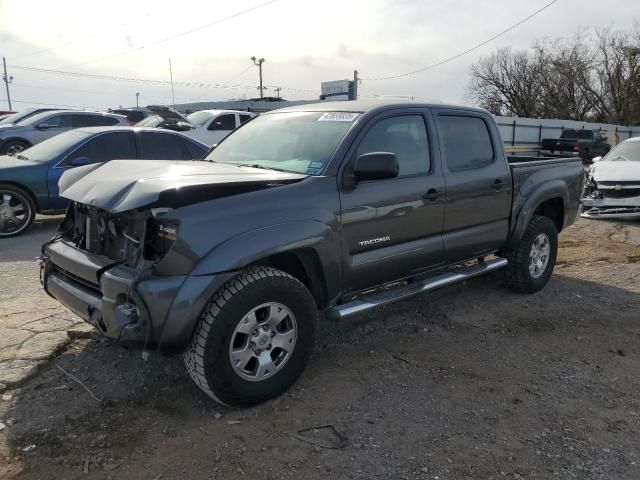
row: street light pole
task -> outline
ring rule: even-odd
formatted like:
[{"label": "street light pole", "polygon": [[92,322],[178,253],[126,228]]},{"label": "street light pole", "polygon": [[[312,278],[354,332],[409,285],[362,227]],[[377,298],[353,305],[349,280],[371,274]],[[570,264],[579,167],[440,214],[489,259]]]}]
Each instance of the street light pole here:
[{"label": "street light pole", "polygon": [[3,59],[3,68],[4,70],[3,79],[5,83],[9,110],[11,111],[12,109],[9,86],[13,79],[13,76],[9,77],[7,71],[6,60],[4,56]]},{"label": "street light pole", "polygon": [[136,106],[138,109],[139,105],[139,95],[141,94],[137,93],[136,94]]},{"label": "street light pole", "polygon": [[260,92],[260,97],[262,100],[263,96],[263,91],[265,87],[263,87],[262,66],[265,60],[264,58],[257,59],[254,55],[251,59],[254,63],[254,65],[258,66],[259,70],[259,86],[258,88]]}]

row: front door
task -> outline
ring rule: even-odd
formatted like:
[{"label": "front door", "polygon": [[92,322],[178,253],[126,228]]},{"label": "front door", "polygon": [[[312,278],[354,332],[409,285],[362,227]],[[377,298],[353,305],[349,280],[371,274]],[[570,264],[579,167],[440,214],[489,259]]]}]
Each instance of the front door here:
[{"label": "front door", "polygon": [[366,129],[350,159],[352,163],[361,154],[372,152],[390,152],[396,154],[400,167],[399,176],[393,179],[361,181],[350,187],[341,189],[341,210],[343,262],[343,282],[345,291],[355,291],[382,284],[418,273],[442,263],[442,231],[444,211],[444,179],[436,156],[431,156],[425,118],[421,111],[409,115],[389,116],[376,120]]},{"label": "front door", "polygon": [[210,146],[219,142],[236,128],[237,120],[235,113],[224,113],[218,115],[197,129],[193,136],[195,138]]},{"label": "front door", "polygon": [[512,185],[508,165],[501,151],[502,147],[500,138],[495,129],[491,129],[492,120],[481,113],[462,111],[446,111],[436,112],[436,122],[446,183],[446,207],[443,234],[445,254],[448,263],[474,258],[496,251],[503,245],[508,235],[512,196]]},{"label": "front door", "polygon": [[36,126],[35,143],[39,143],[58,134],[68,131],[72,128],[71,114],[57,114],[59,115],[54,115],[43,120]]}]

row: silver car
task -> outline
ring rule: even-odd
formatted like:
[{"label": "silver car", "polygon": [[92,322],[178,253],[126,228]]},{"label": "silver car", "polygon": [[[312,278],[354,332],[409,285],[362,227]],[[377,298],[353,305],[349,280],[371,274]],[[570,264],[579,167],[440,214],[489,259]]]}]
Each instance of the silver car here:
[{"label": "silver car", "polygon": [[15,155],[23,150],[54,136],[75,128],[99,126],[129,126],[130,124],[124,116],[120,115],[104,113],[67,110],[57,110],[34,115],[16,124],[0,125],[0,155]]}]

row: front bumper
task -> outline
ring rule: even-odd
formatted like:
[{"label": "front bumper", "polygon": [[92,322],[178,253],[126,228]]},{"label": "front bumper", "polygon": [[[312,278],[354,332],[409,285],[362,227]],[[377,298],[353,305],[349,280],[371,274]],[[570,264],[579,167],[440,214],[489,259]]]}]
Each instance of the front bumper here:
[{"label": "front bumper", "polygon": [[636,219],[640,217],[640,197],[630,197],[626,198],[608,198],[596,199],[588,198],[582,199],[582,210],[581,217],[593,219],[604,218]]},{"label": "front bumper", "polygon": [[86,252],[63,240],[57,240],[46,245],[41,265],[41,282],[46,292],[64,305],[81,318],[95,327],[104,335],[121,343],[133,346],[144,346],[168,351],[181,350],[187,345],[200,314],[211,294],[224,283],[232,273],[200,276],[155,276],[151,270],[140,272],[104,257]]}]

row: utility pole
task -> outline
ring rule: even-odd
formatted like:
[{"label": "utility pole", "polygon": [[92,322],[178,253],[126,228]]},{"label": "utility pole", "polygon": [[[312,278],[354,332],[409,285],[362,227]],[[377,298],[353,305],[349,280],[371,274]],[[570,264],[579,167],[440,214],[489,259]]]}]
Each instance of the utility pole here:
[{"label": "utility pole", "polygon": [[280,95],[281,87],[276,87],[274,90],[276,94],[276,98],[280,98]]},{"label": "utility pole", "polygon": [[12,106],[11,102],[9,86],[13,79],[13,76],[9,77],[7,71],[6,60],[4,56],[3,58],[3,68],[4,70],[3,79],[5,83],[6,87],[6,93],[8,102],[8,106],[10,111],[12,110]]},{"label": "utility pole", "polygon": [[174,86],[171,60],[169,57],[169,61],[170,77],[171,82],[172,102],[173,108],[175,111],[175,105]]},{"label": "utility pole", "polygon": [[263,91],[266,87],[263,87],[262,66],[265,60],[264,58],[257,59],[254,55],[251,59],[254,63],[259,69],[259,86],[258,88],[260,92],[260,98],[263,98]]},{"label": "utility pole", "polygon": [[139,95],[141,94],[137,93],[136,94],[136,106],[138,109],[139,105]]},{"label": "utility pole", "polygon": [[358,75],[358,71],[354,69],[353,91],[353,100],[357,100],[358,96],[358,81],[359,83]]}]

